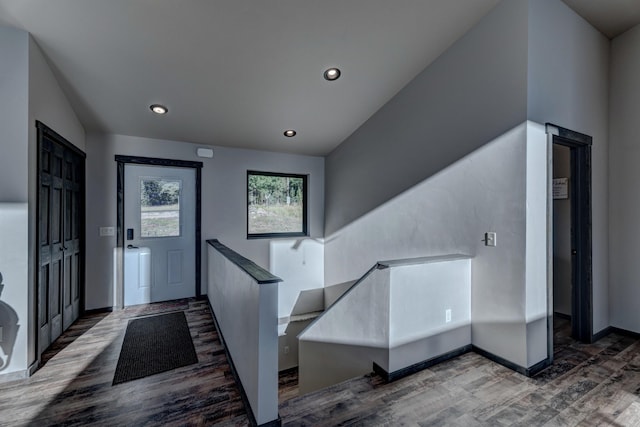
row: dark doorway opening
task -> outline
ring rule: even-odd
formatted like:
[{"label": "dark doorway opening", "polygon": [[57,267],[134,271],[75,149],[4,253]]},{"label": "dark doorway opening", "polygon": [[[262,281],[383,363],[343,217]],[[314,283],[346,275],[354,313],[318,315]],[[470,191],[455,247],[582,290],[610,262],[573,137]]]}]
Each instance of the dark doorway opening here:
[{"label": "dark doorway opening", "polygon": [[[547,124],[547,133],[552,136],[554,168],[553,201],[553,216],[554,228],[553,232],[554,248],[553,253],[554,275],[552,292],[554,296],[551,314],[569,319],[571,323],[571,337],[579,341],[588,343],[593,341],[592,319],[592,236],[591,217],[592,213],[591,202],[591,151],[592,137],[553,125]],[[548,333],[553,336],[553,316]]]}]

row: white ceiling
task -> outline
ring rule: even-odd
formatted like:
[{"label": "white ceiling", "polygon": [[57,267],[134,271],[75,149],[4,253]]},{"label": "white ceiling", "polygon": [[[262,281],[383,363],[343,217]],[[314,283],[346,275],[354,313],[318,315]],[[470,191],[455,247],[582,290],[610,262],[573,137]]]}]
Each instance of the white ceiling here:
[{"label": "white ceiling", "polygon": [[[29,31],[45,54],[86,130],[226,146],[317,155],[325,155],[335,148],[415,76],[497,4],[499,0],[179,0],[0,0],[0,22]],[[640,0],[564,0],[588,19],[593,15],[605,33],[614,34],[640,21]],[[342,69],[342,77],[333,83],[322,79],[323,70],[334,65]],[[147,107],[154,103],[166,104],[170,112],[164,116],[154,116]],[[617,4],[618,13],[602,13],[604,5]],[[295,129],[299,134],[292,139],[282,136],[285,129]]]}]

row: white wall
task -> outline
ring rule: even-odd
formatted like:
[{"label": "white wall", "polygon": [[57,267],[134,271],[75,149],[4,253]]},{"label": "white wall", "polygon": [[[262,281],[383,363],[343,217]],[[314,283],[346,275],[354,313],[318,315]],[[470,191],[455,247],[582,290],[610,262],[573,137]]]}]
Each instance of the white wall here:
[{"label": "white wall", "polygon": [[19,327],[9,363],[0,369],[0,376],[23,372],[28,366],[28,333],[30,317],[28,309],[29,269],[28,234],[28,153],[28,34],[22,31],[0,26],[0,103],[0,144],[2,151],[0,158],[0,236],[2,236],[2,247],[0,255],[0,272],[3,276],[3,289],[0,300],[18,315]]},{"label": "white wall", "polygon": [[310,237],[323,238],[324,186],[324,158],[218,147],[213,147],[215,156],[211,159],[198,158],[195,153],[198,145],[184,142],[150,139],[120,135],[88,134],[87,141],[87,267],[88,274],[87,309],[113,306],[112,250],[116,245],[116,237],[99,237],[99,226],[116,226],[116,168],[115,155],[129,155],[197,161],[203,161],[202,178],[202,249],[203,253],[202,290],[206,292],[207,275],[204,240],[214,238],[264,268],[269,269],[270,251],[270,239],[246,240],[246,170],[309,174],[309,187],[308,216]]},{"label": "white wall", "polygon": [[[465,35],[422,72],[326,158],[326,234],[330,235],[405,190],[431,176],[462,157],[526,120],[527,72],[527,0],[511,0],[502,2]],[[327,285],[336,284],[328,279]]]},{"label": "white wall", "polygon": [[[430,178],[403,193],[325,239],[326,283],[338,283],[359,277],[378,260],[458,253],[474,256],[471,305],[472,317],[472,339],[474,345],[524,367],[528,365],[525,322],[526,312],[526,212],[527,128],[536,125],[523,123]],[[490,231],[497,232],[498,247],[486,247],[482,241],[484,233]],[[541,286],[546,290],[546,280]],[[542,255],[547,256],[545,246]]]},{"label": "white wall", "polygon": [[[325,279],[327,285],[355,279],[374,259],[405,257],[455,252],[475,254],[472,305],[474,345],[527,368],[546,356],[545,331],[546,299],[546,200],[547,146],[542,125],[547,121],[593,136],[593,328],[595,333],[608,326],[607,153],[608,40],[559,0],[504,1],[406,87],[327,158]],[[484,156],[477,166],[450,164],[526,118],[531,122],[518,128],[521,133],[498,137],[514,139],[499,152],[492,152],[489,144],[463,161]],[[478,242],[485,231],[498,231],[498,248],[489,253]],[[495,178],[502,173],[508,179],[500,184]]]},{"label": "white wall", "polygon": [[608,291],[609,257],[608,220],[608,152],[608,96],[610,41],[560,0],[529,0],[528,88],[527,115],[529,120],[542,124],[549,122],[593,137],[592,156],[592,210],[593,276],[593,332],[596,333],[609,326]]},{"label": "white wall", "polygon": [[[0,344],[0,382],[5,374],[8,378],[13,373],[19,377],[24,376],[24,371],[29,367],[28,348],[28,331],[32,317],[27,311],[28,255],[28,232],[27,203],[0,203],[0,233],[3,243],[0,247],[0,308],[0,325],[3,329],[3,340]],[[13,321],[17,316],[17,322]]]},{"label": "white wall", "polygon": [[526,269],[525,280],[526,284],[525,303],[526,341],[527,357],[526,367],[530,367],[546,359],[549,354],[548,341],[548,315],[550,308],[548,304],[548,266],[549,256],[548,252],[550,236],[548,232],[551,226],[549,215],[551,208],[548,201],[549,187],[548,177],[550,165],[550,154],[545,127],[539,124],[527,122],[526,163]]},{"label": "white wall", "polygon": [[638,314],[638,301],[640,301],[640,270],[637,263],[640,258],[640,245],[637,237],[640,233],[640,200],[637,185],[640,180],[640,169],[638,165],[640,158],[640,147],[638,140],[640,108],[640,33],[640,24],[614,39],[612,43],[612,62],[611,71],[610,122],[610,180],[609,184],[610,198],[610,242],[610,307],[611,325],[635,332],[640,332],[640,318]]},{"label": "white wall", "polygon": [[321,288],[324,286],[324,248],[322,239],[312,239],[284,240],[278,239],[270,241],[270,256],[269,271],[283,280],[279,285],[278,300],[278,318],[285,318],[291,315],[295,306],[297,314],[322,310],[324,306],[323,292],[313,292],[303,293],[302,291]]}]

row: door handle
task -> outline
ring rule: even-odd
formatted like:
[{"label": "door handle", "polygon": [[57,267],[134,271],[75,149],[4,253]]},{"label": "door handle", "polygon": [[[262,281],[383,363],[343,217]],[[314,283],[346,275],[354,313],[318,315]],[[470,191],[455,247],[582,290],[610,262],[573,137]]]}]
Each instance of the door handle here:
[{"label": "door handle", "polygon": [[63,246],[61,246],[60,245],[59,250],[63,251],[68,250],[68,248]]}]

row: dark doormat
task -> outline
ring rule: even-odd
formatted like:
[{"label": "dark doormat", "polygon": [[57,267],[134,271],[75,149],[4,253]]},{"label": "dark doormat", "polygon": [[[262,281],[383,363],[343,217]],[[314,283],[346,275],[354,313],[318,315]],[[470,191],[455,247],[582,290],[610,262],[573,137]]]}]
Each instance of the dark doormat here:
[{"label": "dark doormat", "polygon": [[180,311],[171,313],[130,320],[128,324],[118,361],[112,385],[129,381],[192,364],[197,363],[197,357],[184,312]]}]

